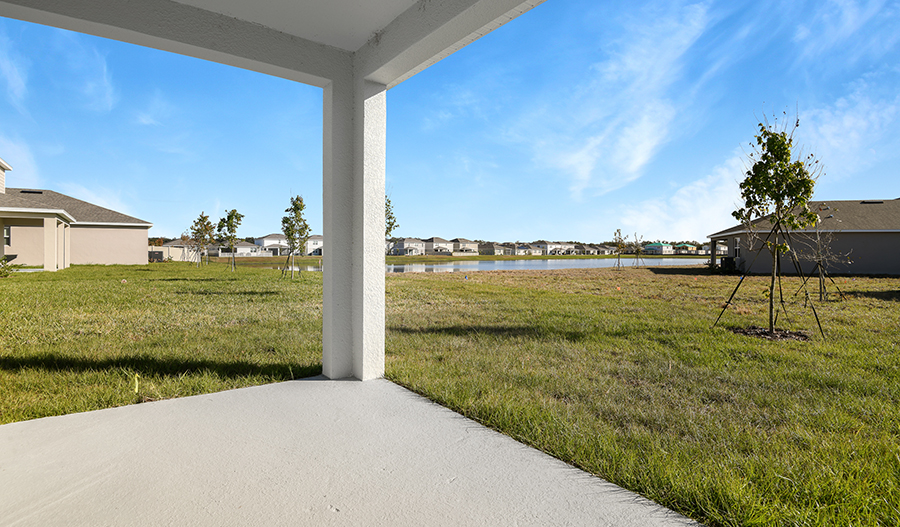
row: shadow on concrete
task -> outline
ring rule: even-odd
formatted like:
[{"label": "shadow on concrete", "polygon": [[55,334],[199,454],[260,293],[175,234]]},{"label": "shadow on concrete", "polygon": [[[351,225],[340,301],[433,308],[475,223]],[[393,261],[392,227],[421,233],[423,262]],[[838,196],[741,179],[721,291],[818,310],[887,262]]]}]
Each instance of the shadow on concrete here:
[{"label": "shadow on concrete", "polygon": [[223,378],[242,378],[251,375],[263,375],[285,379],[311,377],[321,374],[322,364],[281,363],[261,364],[245,361],[224,361],[169,359],[146,356],[125,357],[105,359],[91,359],[45,354],[31,357],[0,357],[0,370],[12,371],[26,369],[38,369],[48,371],[75,372],[113,370],[127,370],[139,372],[146,375],[177,376],[188,373],[205,372],[213,373]]}]

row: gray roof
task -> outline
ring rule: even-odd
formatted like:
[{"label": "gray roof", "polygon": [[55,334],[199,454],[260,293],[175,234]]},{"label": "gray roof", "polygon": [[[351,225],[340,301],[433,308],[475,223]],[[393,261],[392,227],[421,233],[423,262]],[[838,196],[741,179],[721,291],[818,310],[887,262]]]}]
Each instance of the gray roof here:
[{"label": "gray roof", "polygon": [[87,224],[98,223],[143,225],[150,226],[150,223],[130,216],[62,194],[50,190],[7,188],[5,194],[0,194],[0,208],[11,208],[57,210],[62,211],[74,219],[75,223]]},{"label": "gray roof", "polygon": [[448,240],[438,237],[432,237],[430,238],[424,240],[424,241],[432,243],[449,243]]},{"label": "gray roof", "polygon": [[[809,202],[809,209],[820,217],[819,231],[900,231],[900,198],[892,200],[876,200],[816,201]],[[746,226],[741,223],[728,229],[709,235],[709,238],[724,236],[746,232]],[[754,230],[762,232],[768,232],[772,226],[767,216],[753,221]],[[802,230],[812,232],[817,229],[814,225]]]},{"label": "gray roof", "polygon": [[457,243],[474,243],[473,241],[468,239],[462,238],[455,238],[450,241]]}]

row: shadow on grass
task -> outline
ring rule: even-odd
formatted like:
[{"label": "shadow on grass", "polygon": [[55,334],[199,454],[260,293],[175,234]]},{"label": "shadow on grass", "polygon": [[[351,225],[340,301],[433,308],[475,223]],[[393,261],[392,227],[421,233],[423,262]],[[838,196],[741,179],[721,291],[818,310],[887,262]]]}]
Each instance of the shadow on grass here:
[{"label": "shadow on grass", "polygon": [[659,275],[672,275],[695,276],[711,276],[714,274],[706,267],[676,267],[659,266],[655,267],[646,267],[653,273]]},{"label": "shadow on grass", "polygon": [[14,371],[24,369],[36,369],[59,372],[81,372],[115,370],[129,370],[146,375],[173,376],[207,372],[223,378],[242,378],[252,375],[260,375],[283,379],[311,377],[321,374],[322,364],[306,365],[295,363],[277,363],[260,365],[244,361],[223,362],[203,360],[163,359],[145,356],[125,357],[101,360],[94,360],[45,354],[31,357],[0,357],[0,370]]},{"label": "shadow on grass", "polygon": [[147,279],[147,281],[179,282],[208,282],[231,281],[235,281],[239,279],[235,277],[227,278],[185,278],[177,277],[175,278],[163,278]]},{"label": "shadow on grass", "polygon": [[900,290],[893,291],[844,291],[844,295],[860,298],[868,298],[889,301],[900,301]]},{"label": "shadow on grass", "polygon": [[403,334],[463,336],[479,336],[483,335],[501,338],[514,338],[521,337],[534,339],[561,338],[571,342],[583,340],[588,334],[578,331],[567,331],[537,326],[513,325],[479,326],[456,326],[438,326],[419,328],[414,328],[395,326],[387,326],[388,330]]},{"label": "shadow on grass", "polygon": [[198,291],[176,291],[173,293],[184,295],[188,294],[199,295],[239,295],[262,296],[270,296],[283,294],[279,291],[211,291],[202,290]]}]

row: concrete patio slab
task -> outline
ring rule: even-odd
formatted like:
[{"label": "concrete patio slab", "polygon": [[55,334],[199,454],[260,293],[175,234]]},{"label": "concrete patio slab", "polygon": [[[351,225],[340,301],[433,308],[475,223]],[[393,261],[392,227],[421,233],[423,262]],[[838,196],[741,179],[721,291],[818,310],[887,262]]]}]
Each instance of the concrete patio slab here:
[{"label": "concrete patio slab", "polygon": [[430,525],[539,526],[554,525],[641,526],[697,525],[673,512],[458,415],[388,381],[332,381],[317,378],[10,424],[0,426],[0,525],[261,525],[342,525],[379,526]]}]

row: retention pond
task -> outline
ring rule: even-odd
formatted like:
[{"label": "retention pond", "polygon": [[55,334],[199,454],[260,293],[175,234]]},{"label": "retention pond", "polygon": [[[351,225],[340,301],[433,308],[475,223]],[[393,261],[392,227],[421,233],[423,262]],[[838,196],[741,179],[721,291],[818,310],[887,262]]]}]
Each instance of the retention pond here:
[{"label": "retention pond", "polygon": [[[614,267],[616,263],[616,258],[586,258],[582,259],[543,259],[459,261],[443,263],[413,264],[386,264],[386,273],[427,272],[466,272],[508,270],[553,270]],[[647,267],[681,265],[694,265],[707,263],[708,258],[642,258],[639,263],[639,267]],[[308,271],[322,271],[322,266],[300,266],[295,270]],[[633,258],[622,259],[622,267],[631,267],[636,264]]]}]

